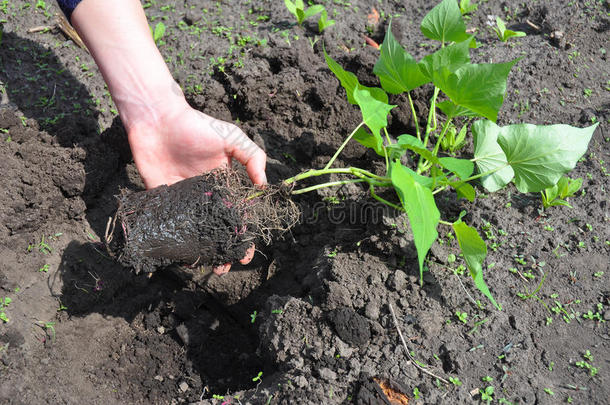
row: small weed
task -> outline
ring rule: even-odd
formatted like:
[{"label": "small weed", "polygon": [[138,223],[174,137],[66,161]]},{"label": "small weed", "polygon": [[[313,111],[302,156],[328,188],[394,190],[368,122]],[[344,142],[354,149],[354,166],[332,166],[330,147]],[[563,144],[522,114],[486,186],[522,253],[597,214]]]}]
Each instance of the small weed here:
[{"label": "small weed", "polygon": [[251,315],[250,316],[252,325],[254,322],[255,324],[255,321],[257,317],[258,312],[255,309]]},{"label": "small weed", "polygon": [[455,314],[459,321],[465,324],[466,322],[467,324],[468,313],[466,312],[461,312],[458,310],[456,310]]},{"label": "small weed", "polygon": [[305,7],[303,0],[295,0],[294,2],[290,0],[285,0],[285,5],[289,12],[295,16],[299,25],[302,25],[305,20],[315,15],[320,13],[325,10],[324,5],[314,5],[310,7]]},{"label": "small weed", "polygon": [[521,31],[514,31],[507,29],[504,21],[498,16],[496,19],[496,25],[493,29],[496,33],[499,39],[503,42],[505,42],[512,37],[522,37],[526,36],[526,33]]},{"label": "small weed", "polygon": [[481,394],[481,400],[490,404],[492,400],[493,402],[494,387],[492,386],[488,386],[484,389],[479,389],[479,393]]},{"label": "small weed", "polygon": [[454,385],[457,386],[461,386],[462,384],[458,377],[449,377],[449,381]]},{"label": "small weed", "polygon": [[38,272],[41,272],[48,273],[49,269],[49,264],[45,264],[40,268],[39,267]]}]

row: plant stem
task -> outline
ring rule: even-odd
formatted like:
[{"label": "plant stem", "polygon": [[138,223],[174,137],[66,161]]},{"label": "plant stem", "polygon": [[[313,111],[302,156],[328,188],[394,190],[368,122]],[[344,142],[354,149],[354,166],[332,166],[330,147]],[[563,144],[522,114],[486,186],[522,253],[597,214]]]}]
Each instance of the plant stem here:
[{"label": "plant stem", "polygon": [[353,179],[337,181],[323,183],[297,190],[292,191],[291,194],[296,195],[301,194],[319,189],[329,187],[340,185],[348,184],[353,183],[364,182],[368,181],[366,179],[362,179]]},{"label": "plant stem", "polygon": [[391,180],[389,178],[376,175],[370,172],[363,169],[352,167],[342,168],[314,169],[306,171],[288,179],[284,180],[284,184],[290,184],[307,178],[312,177],[335,173],[338,174],[350,174],[354,175],[358,177],[363,176],[380,181],[384,182],[388,182]]},{"label": "plant stem", "polygon": [[399,211],[405,212],[404,208],[390,202],[377,195],[374,190],[374,186],[372,184],[370,187],[370,193],[373,198]]},{"label": "plant stem", "polygon": [[436,115],[436,100],[440,90],[439,88],[435,86],[433,96],[431,100],[430,106],[430,110],[428,116],[428,120],[426,128],[426,131],[423,143],[426,147],[428,142],[430,133],[436,130],[437,126]]},{"label": "plant stem", "polygon": [[[436,114],[436,99],[441,89],[435,86],[433,96],[431,100],[427,123],[426,128],[425,136],[423,142],[425,148],[427,146],[430,134],[435,131],[437,127]],[[421,175],[423,166],[424,160],[423,156],[420,156],[418,161],[417,168],[417,173]]]},{"label": "plant stem", "polygon": [[441,143],[443,139],[446,134],[452,119],[453,118],[448,118],[445,122],[442,129],[441,133],[436,141],[435,148],[434,146],[433,154],[436,156],[438,153],[439,148]]},{"label": "plant stem", "polygon": [[325,169],[329,169],[350,140],[362,125],[364,125],[364,121],[357,126],[345,140],[332,157],[324,168]]},{"label": "plant stem", "polygon": [[416,132],[416,136],[421,142],[421,135],[419,127],[418,119],[416,114],[413,102],[411,96],[410,92],[407,92],[407,94],[413,119],[415,126]]}]

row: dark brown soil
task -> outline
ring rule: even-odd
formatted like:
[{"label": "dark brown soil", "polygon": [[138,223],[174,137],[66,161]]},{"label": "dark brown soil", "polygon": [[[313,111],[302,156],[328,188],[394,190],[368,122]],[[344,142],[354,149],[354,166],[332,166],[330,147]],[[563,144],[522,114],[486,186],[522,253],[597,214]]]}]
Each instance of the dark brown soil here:
[{"label": "dark brown soil", "polygon": [[[145,276],[131,273],[107,256],[101,244],[108,217],[113,215],[120,189],[143,189],[114,107],[91,57],[56,30],[28,34],[30,28],[54,23],[55,3],[46,2],[47,11],[23,0],[11,0],[0,12],[4,34],[0,46],[0,297],[13,299],[4,310],[10,322],[0,324],[0,402],[11,404],[56,403],[68,404],[281,403],[289,404],[382,403],[376,378],[420,404],[480,403],[482,387],[494,387],[493,403],[560,404],[605,404],[610,396],[610,265],[610,223],[608,165],[610,161],[608,39],[608,2],[555,0],[524,2],[483,1],[466,25],[478,29],[479,49],[472,51],[473,61],[498,62],[523,57],[513,69],[499,123],[562,123],[584,127],[600,121],[586,154],[571,175],[584,178],[583,192],[570,201],[574,208],[554,207],[540,215],[540,196],[519,194],[512,186],[491,196],[482,193],[474,205],[441,197],[442,214],[449,218],[467,209],[465,221],[483,231],[490,248],[484,271],[488,286],[503,310],[494,310],[467,277],[452,273],[461,264],[456,244],[443,227],[429,257],[423,287],[419,286],[416,253],[404,217],[372,204],[358,185],[311,193],[297,198],[304,217],[288,236],[263,249],[248,266],[236,266],[224,278],[205,272],[170,268]],[[378,85],[372,71],[378,51],[364,44],[363,34],[381,43],[391,15],[398,40],[418,59],[435,46],[419,33],[419,21],[434,4],[420,0],[409,2],[324,2],[337,24],[320,36],[313,21],[297,27],[282,2],[188,1],[146,3],[151,26],[162,20],[169,28],[160,48],[192,104],[210,115],[239,124],[269,155],[268,174],[271,183],[325,163],[359,121],[359,111],[346,102],[342,88],[323,62],[322,46],[365,85]],[[486,21],[495,14],[528,36],[500,43]],[[349,144],[338,163],[369,167],[376,158],[357,144]],[[413,131],[409,108],[393,109],[390,129],[394,135]],[[459,378],[461,385],[445,384],[416,368],[413,358],[442,379]],[[428,87],[414,93],[418,113],[425,114]],[[381,16],[379,24],[368,25],[373,3]],[[404,334],[410,355],[403,348],[396,327]],[[398,322],[393,321],[388,304],[395,309]],[[390,101],[405,106],[401,96]],[[459,321],[456,312],[469,314]]]},{"label": "dark brown soil", "polygon": [[215,171],[208,176],[198,176],[183,180],[170,186],[163,185],[151,190],[123,194],[119,199],[117,212],[108,223],[108,231],[105,236],[105,243],[110,254],[126,267],[132,267],[137,273],[141,271],[152,272],[173,264],[188,264],[192,268],[198,265],[219,265],[241,260],[255,239],[243,217],[245,213],[236,206],[232,195],[233,191],[216,178]]}]

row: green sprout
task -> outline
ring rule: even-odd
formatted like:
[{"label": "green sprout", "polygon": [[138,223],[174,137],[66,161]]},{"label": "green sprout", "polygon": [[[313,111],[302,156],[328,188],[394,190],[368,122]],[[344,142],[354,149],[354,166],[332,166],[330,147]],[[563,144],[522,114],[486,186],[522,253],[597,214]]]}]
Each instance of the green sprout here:
[{"label": "green sprout", "polygon": [[567,198],[574,196],[581,187],[583,182],[582,178],[572,179],[566,176],[562,176],[556,184],[541,191],[542,201],[544,209],[554,206],[562,205],[572,209],[572,206],[567,202]]},{"label": "green sprout", "polygon": [[478,6],[476,4],[472,3],[471,4],[471,0],[460,0],[459,6],[461,14],[464,15],[471,13],[477,10]]},{"label": "green sprout", "polygon": [[[285,5],[289,12],[295,16],[299,25],[301,25],[308,18],[320,13],[325,10],[324,5],[314,5],[310,7],[305,7],[303,0],[295,0],[294,2],[290,0],[285,0]],[[322,30],[319,31],[322,32]]]},{"label": "green sprout", "polygon": [[496,17],[496,27],[492,27],[496,33],[498,37],[502,42],[506,42],[509,38],[514,37],[522,37],[526,36],[526,33],[521,31],[514,31],[507,29],[505,23],[500,17]]},{"label": "green sprout", "polygon": [[331,19],[328,19],[328,15],[326,9],[323,9],[321,13],[320,17],[318,21],[318,27],[319,33],[321,33],[327,28],[335,24],[335,20]]}]

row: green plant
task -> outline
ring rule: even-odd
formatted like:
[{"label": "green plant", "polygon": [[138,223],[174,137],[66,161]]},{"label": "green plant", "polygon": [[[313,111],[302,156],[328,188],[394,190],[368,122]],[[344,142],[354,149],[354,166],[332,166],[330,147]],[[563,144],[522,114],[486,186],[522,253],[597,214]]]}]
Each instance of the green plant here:
[{"label": "green plant", "polygon": [[472,3],[471,4],[471,0],[460,0],[459,6],[461,15],[465,15],[471,13],[477,10],[478,6],[476,4]]},{"label": "green plant", "polygon": [[514,31],[507,29],[505,23],[500,17],[496,17],[496,27],[492,27],[496,33],[498,37],[502,42],[506,42],[509,38],[514,37],[522,37],[526,36],[526,33],[521,31]]},{"label": "green plant", "polygon": [[155,25],[154,30],[153,30],[151,26],[151,33],[153,37],[154,43],[158,46],[162,45],[162,39],[165,34],[166,30],[166,25],[162,22],[160,22]]},{"label": "green plant", "polygon": [[9,306],[12,301],[13,300],[9,297],[4,297],[0,302],[0,320],[4,323],[8,323],[9,319],[4,310],[5,308]]},{"label": "green plant", "polygon": [[574,196],[581,187],[583,182],[582,178],[572,179],[566,176],[562,176],[556,184],[541,191],[543,207],[546,209],[553,206],[563,205],[572,208],[572,206],[567,202],[567,198]]},{"label": "green plant", "polygon": [[[451,226],[476,287],[499,309],[483,278],[483,263],[487,254],[487,246],[476,230],[463,222],[465,211],[451,221],[442,220],[435,201],[435,195],[453,189],[459,198],[475,201],[476,193],[470,182],[477,180],[491,193],[513,182],[519,192],[538,192],[557,183],[563,174],[572,169],[585,151],[597,125],[582,129],[564,125],[541,126],[529,124],[519,124],[499,127],[495,123],[505,95],[508,74],[518,59],[506,63],[470,64],[469,48],[475,41],[468,33],[456,0],[444,0],[425,16],[420,27],[426,37],[440,42],[440,49],[417,62],[397,41],[388,28],[374,71],[380,80],[381,88],[362,86],[354,74],[346,71],[324,51],[327,64],[346,90],[348,102],[360,108],[362,119],[322,169],[312,169],[285,180],[288,185],[310,178],[325,175],[346,175],[352,178],[327,182],[293,190],[292,194],[301,194],[322,188],[354,183],[363,183],[374,199],[407,214],[417,253],[421,284],[426,256],[438,236],[437,226]],[[474,158],[439,157],[440,146],[453,120],[459,117],[481,118],[470,127],[474,137]],[[332,168],[334,162],[351,138],[374,151],[385,161],[385,173],[379,174],[357,167]],[[388,132],[388,115],[395,106],[388,104],[388,94],[406,94],[414,121],[415,134],[401,134],[394,141]],[[410,91],[430,83],[433,87],[426,125],[420,128]],[[399,205],[378,196],[378,189],[393,188],[398,195]],[[416,164],[408,166],[401,163],[401,157],[409,153]],[[444,114],[444,119],[438,115],[437,109]]]},{"label": "green plant", "polygon": [[55,322],[50,321],[46,322],[38,321],[38,323],[37,324],[43,328],[47,334],[51,337],[51,341],[54,342],[56,337],[55,327],[54,329]]},{"label": "green plant", "polygon": [[468,313],[466,312],[461,312],[458,310],[456,310],[455,314],[459,321],[463,323],[467,323]]},{"label": "green plant", "polygon": [[[293,14],[296,18],[299,25],[301,25],[306,19],[324,11],[325,9],[323,5],[314,5],[310,7],[305,7],[303,0],[295,0],[294,2],[290,0],[284,0],[285,5],[289,12]],[[322,30],[319,31],[322,32]]]},{"label": "green plant", "polygon": [[461,386],[462,384],[458,377],[449,377],[449,381],[454,385],[457,386]]},{"label": "green plant", "polygon": [[331,19],[328,19],[328,15],[326,10],[324,8],[321,12],[321,13],[320,17],[318,21],[318,29],[321,34],[326,28],[327,28],[335,24],[335,20]]},{"label": "green plant", "polygon": [[479,393],[481,394],[481,400],[485,402],[489,403],[493,400],[494,388],[493,386],[488,386],[484,389],[479,389]]}]

